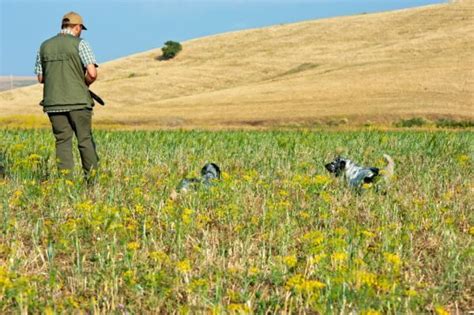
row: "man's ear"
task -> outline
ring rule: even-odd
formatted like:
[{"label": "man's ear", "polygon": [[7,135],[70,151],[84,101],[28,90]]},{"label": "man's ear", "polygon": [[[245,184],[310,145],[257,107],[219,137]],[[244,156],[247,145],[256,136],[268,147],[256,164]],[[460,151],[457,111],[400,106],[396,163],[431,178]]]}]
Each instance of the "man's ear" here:
[{"label": "man's ear", "polygon": [[80,35],[82,30],[82,26],[79,24],[78,24],[74,26],[73,29],[74,34],[77,34],[78,38]]}]

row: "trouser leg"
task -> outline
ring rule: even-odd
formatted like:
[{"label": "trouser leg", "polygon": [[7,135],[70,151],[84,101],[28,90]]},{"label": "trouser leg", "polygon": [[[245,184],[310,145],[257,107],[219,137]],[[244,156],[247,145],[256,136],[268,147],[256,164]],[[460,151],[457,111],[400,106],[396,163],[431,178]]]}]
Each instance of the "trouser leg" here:
[{"label": "trouser leg", "polygon": [[78,142],[78,146],[80,153],[82,164],[83,169],[86,176],[89,176],[91,171],[98,168],[98,157],[96,151],[95,145],[92,134],[91,126],[92,114],[92,110],[88,109],[84,109],[82,110],[76,110],[70,112],[70,118],[72,126],[77,138]]},{"label": "trouser leg", "polygon": [[59,171],[67,171],[71,175],[74,165],[72,150],[72,143],[73,131],[72,127],[69,122],[68,113],[50,113],[48,114],[52,127],[53,133],[55,137],[56,141],[56,155],[58,166]]}]

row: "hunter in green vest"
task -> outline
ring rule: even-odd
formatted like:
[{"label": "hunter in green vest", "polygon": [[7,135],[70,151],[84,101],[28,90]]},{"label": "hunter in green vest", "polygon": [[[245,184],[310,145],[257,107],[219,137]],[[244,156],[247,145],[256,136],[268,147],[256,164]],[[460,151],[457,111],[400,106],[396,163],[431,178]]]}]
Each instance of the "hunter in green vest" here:
[{"label": "hunter in green vest", "polygon": [[35,71],[39,82],[44,84],[42,105],[44,111],[48,114],[56,141],[56,155],[60,172],[71,176],[74,166],[72,150],[72,140],[74,133],[77,138],[83,169],[88,180],[98,165],[98,158],[93,140],[91,124],[93,101],[88,87],[97,79],[96,61],[88,43],[80,38],[81,31],[86,29],[80,16],[76,13],[70,12],[63,17],[61,33],[43,42],[37,55]]}]

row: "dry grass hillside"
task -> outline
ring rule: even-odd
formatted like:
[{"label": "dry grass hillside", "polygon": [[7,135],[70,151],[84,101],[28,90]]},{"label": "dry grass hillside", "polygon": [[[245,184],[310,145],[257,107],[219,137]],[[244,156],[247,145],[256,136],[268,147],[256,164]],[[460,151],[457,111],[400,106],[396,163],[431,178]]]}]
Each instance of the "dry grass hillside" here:
[{"label": "dry grass hillside", "polygon": [[[139,127],[206,127],[213,128],[228,127],[290,125],[308,125],[321,121],[342,119],[350,124],[364,123],[368,120],[381,123],[409,117],[473,119],[474,86],[474,0],[398,11],[319,20],[223,34],[193,40],[183,43],[183,50],[175,60],[159,62],[160,48],[106,63],[99,68],[100,80],[91,88],[106,100],[107,105],[96,109],[95,121],[104,124],[115,124]],[[42,115],[38,103],[41,98],[41,87],[36,85],[0,93],[0,116],[4,119],[20,119],[24,113]]]}]

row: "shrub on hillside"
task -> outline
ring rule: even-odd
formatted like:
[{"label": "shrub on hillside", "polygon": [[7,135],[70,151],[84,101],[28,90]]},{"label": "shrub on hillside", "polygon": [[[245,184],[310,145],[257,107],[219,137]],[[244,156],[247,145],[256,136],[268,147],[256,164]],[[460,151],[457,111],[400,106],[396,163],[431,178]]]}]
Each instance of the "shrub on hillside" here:
[{"label": "shrub on hillside", "polygon": [[403,119],[396,123],[395,126],[398,127],[421,127],[429,123],[428,122],[428,121],[423,118],[419,117],[414,117],[416,118],[407,119]]},{"label": "shrub on hillside", "polygon": [[182,46],[179,42],[171,41],[172,40],[165,42],[165,46],[162,49],[163,54],[161,58],[164,60],[168,60],[173,58],[182,50]]},{"label": "shrub on hillside", "polygon": [[436,126],[439,128],[470,128],[474,127],[474,121],[469,120],[465,120],[459,121],[450,119],[442,118],[443,119],[438,119],[436,122]]}]

